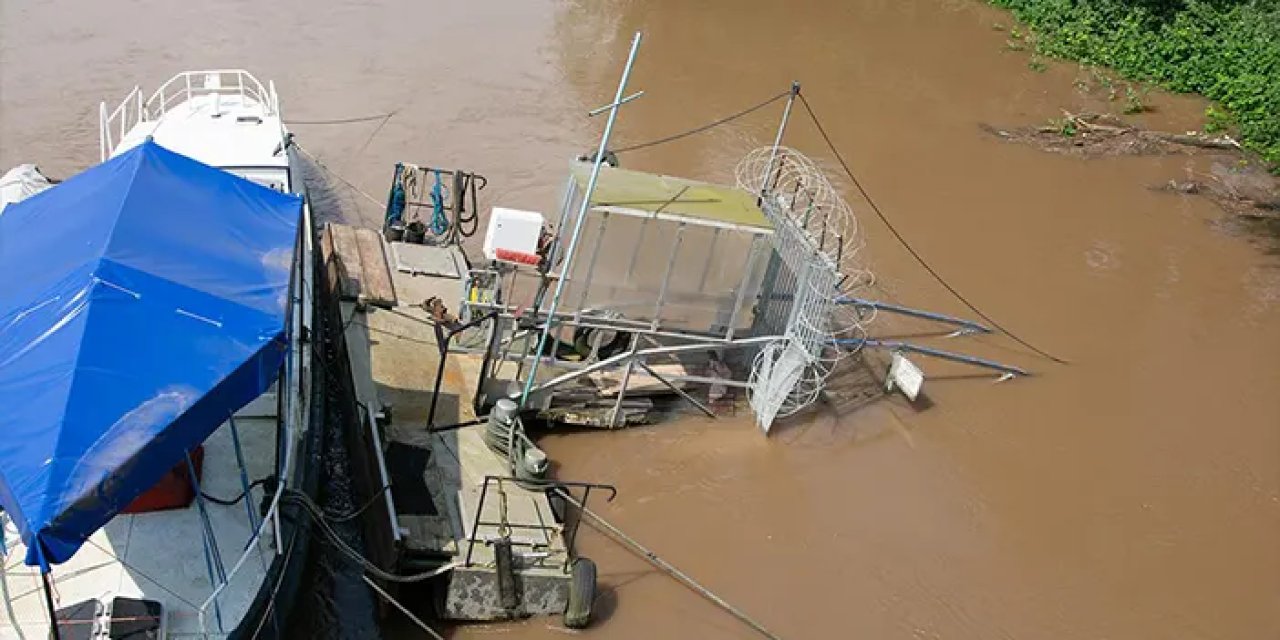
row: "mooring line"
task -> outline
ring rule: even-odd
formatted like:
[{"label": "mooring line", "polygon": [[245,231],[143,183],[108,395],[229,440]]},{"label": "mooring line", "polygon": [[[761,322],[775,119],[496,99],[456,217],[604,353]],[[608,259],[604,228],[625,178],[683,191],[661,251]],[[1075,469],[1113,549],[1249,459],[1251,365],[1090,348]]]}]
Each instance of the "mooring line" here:
[{"label": "mooring line", "polygon": [[335,178],[378,207],[384,207],[385,203],[381,202],[329,167],[315,155],[308,151],[300,144],[295,141],[292,145],[309,158],[322,170],[329,175]]},{"label": "mooring line", "polygon": [[409,609],[376,584],[367,574],[362,574],[362,577],[368,586],[407,617],[426,633],[436,640],[445,640],[442,636],[423,621],[412,613]]},{"label": "mooring line", "polygon": [[1039,355],[1060,364],[1070,364],[1067,360],[1055,356],[1031,344],[1006,328],[978,308],[950,284],[918,253],[898,230],[888,219],[856,177],[828,134],[803,93],[798,93],[801,102],[821,136],[849,178],[877,216],[912,257],[940,284],[974,313],[1010,338]]},{"label": "mooring line", "polygon": [[781,638],[744,612],[729,603],[706,587],[658,556],[653,552],[589,509],[562,488],[556,488],[555,492],[576,506],[582,514],[589,516],[595,523],[603,527],[617,539],[637,552],[652,564],[703,596],[750,627],[762,636],[771,640],[781,640]]},{"label": "mooring line", "polygon": [[285,120],[283,124],[290,125],[335,125],[367,122],[386,119],[394,115],[397,111],[372,115],[343,118],[319,120]]},{"label": "mooring line", "polygon": [[647,142],[611,150],[615,154],[637,150],[670,142],[702,132],[745,116],[769,105],[791,94],[791,88],[762,102],[741,111],[698,127],[662,138]]}]

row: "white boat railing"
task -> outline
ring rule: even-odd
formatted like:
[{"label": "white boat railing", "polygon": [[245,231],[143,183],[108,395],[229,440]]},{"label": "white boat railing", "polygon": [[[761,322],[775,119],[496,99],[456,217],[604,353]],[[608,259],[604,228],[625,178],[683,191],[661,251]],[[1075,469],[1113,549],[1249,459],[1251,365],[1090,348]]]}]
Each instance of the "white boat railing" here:
[{"label": "white boat railing", "polygon": [[[101,102],[99,111],[100,125],[100,145],[101,161],[106,161],[115,146],[133,126],[145,120],[145,109],[142,94],[140,87],[136,86],[113,111],[108,114],[106,102]],[[112,134],[118,128],[118,134]]]},{"label": "white boat railing", "polygon": [[314,302],[312,298],[313,266],[312,259],[314,249],[309,231],[312,227],[309,207],[304,206],[302,223],[304,229],[293,267],[299,283],[297,295],[292,296],[290,346],[286,362],[285,383],[282,390],[285,394],[285,405],[280,427],[285,430],[287,442],[282,463],[277,470],[279,485],[268,509],[254,531],[240,556],[229,571],[215,584],[212,592],[200,605],[197,612],[200,633],[206,638],[210,637],[206,618],[211,606],[217,613],[218,600],[252,555],[263,556],[260,546],[264,532],[271,526],[273,537],[274,556],[284,554],[284,533],[280,523],[281,498],[289,489],[288,478],[292,478],[297,448],[309,425],[310,415],[307,397],[313,391],[309,383],[311,372],[310,358],[311,352],[302,336],[313,329],[310,320]]},{"label": "white boat railing", "polygon": [[136,86],[113,111],[108,112],[106,102],[99,103],[101,160],[105,161],[129,131],[137,124],[160,119],[173,107],[201,96],[214,94],[240,97],[242,105],[248,105],[251,100],[261,108],[265,117],[279,115],[278,96],[273,82],[264,85],[248,71],[241,69],[217,69],[211,70],[186,71],[173,76],[144,101],[141,89]]}]

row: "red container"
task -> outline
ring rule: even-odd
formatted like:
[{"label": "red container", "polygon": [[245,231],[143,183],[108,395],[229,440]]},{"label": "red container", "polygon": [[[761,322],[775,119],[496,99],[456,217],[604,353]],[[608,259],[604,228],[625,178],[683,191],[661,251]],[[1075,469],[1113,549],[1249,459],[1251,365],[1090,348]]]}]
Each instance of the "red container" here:
[{"label": "red container", "polygon": [[[195,496],[195,488],[192,484],[186,460],[178,464],[161,478],[151,489],[141,495],[122,511],[133,514],[185,508],[190,505]],[[201,444],[190,454],[197,481],[202,478],[203,448]]]}]

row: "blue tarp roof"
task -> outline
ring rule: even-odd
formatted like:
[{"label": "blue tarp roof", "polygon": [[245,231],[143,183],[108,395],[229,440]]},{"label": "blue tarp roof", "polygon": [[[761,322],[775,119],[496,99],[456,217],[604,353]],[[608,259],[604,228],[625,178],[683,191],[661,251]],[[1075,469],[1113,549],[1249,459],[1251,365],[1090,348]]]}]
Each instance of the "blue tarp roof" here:
[{"label": "blue tarp roof", "polygon": [[26,564],[44,568],[68,560],[88,537],[176,465],[234,412],[265,391],[276,378],[287,347],[284,336],[291,264],[303,202],[148,142],[7,209],[0,218],[0,503],[14,520],[28,549]]}]

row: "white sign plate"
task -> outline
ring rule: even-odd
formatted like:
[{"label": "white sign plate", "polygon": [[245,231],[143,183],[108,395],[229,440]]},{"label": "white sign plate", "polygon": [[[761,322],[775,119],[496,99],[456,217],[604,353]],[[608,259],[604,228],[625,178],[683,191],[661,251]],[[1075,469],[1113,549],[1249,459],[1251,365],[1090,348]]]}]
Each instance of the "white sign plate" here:
[{"label": "white sign plate", "polygon": [[915,401],[924,382],[924,375],[922,370],[900,353],[895,352],[892,357],[892,361],[890,366],[886,383],[886,390],[891,391],[896,387],[902,390],[903,394],[911,401]]}]

